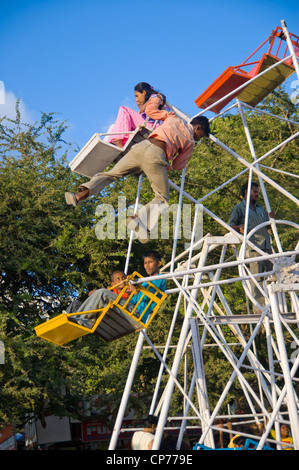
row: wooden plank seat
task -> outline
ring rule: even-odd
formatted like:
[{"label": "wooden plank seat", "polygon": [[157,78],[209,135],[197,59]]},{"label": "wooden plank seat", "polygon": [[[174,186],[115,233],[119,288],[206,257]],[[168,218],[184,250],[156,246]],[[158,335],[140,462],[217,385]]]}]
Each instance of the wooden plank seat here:
[{"label": "wooden plank seat", "polygon": [[[289,63],[283,63],[270,70],[249,84],[236,95],[237,99],[246,103],[254,107],[264,99],[267,95],[273,91],[287,79],[295,70],[294,66]],[[264,54],[262,58],[254,69],[248,73],[248,78],[253,78],[279,61],[277,58],[269,54]]]},{"label": "wooden plank seat", "polygon": [[[195,101],[198,107],[205,109],[224,97],[268,68],[280,60],[269,54],[263,54],[262,58],[252,70],[247,73],[239,67],[229,67],[200,95]],[[236,98],[252,106],[256,106],[260,102],[270,93],[287,79],[295,70],[294,66],[290,64],[282,63],[268,72],[257,78],[241,90],[237,91],[211,108],[209,110],[217,113],[234,98]]]},{"label": "wooden plank seat", "polygon": [[[107,342],[115,340],[121,337],[138,331],[149,326],[167,295],[153,284],[147,281],[146,286],[138,285],[138,289],[135,288],[131,293],[127,292],[130,280],[143,277],[138,272],[134,272],[132,275],[128,276],[124,286],[115,300],[110,302],[106,307],[97,310],[72,313],[63,313],[35,327],[36,335],[42,338],[61,346],[80,337],[91,333],[95,333]],[[81,325],[74,319],[88,314],[96,317],[94,325],[90,328]],[[142,294],[132,310],[129,305],[132,298],[138,291]],[[138,312],[138,307],[146,296],[146,305],[142,312]],[[125,300],[123,296],[126,292],[128,296]]]},{"label": "wooden plank seat", "polygon": [[[272,33],[241,65],[229,67],[194,101],[199,108],[206,109],[211,106],[210,111],[219,113],[234,97],[254,107],[259,103],[270,93],[285,81],[295,70],[292,60],[288,59],[283,63],[265,73],[261,76],[258,75],[280,61],[287,56],[287,46],[284,50],[281,43],[286,40],[283,34],[281,28],[277,27]],[[260,59],[256,61],[250,62],[249,59],[261,49],[269,40],[270,44],[267,53],[263,53]],[[292,42],[296,55],[299,51],[299,38],[291,33]],[[240,86],[245,85],[249,80],[251,83],[234,93]],[[275,53],[273,44],[277,45],[277,42],[279,42]],[[249,71],[247,66],[253,66]],[[247,71],[242,70],[247,67]],[[223,98],[220,103],[217,102]],[[224,97],[230,94],[227,98]]]}]

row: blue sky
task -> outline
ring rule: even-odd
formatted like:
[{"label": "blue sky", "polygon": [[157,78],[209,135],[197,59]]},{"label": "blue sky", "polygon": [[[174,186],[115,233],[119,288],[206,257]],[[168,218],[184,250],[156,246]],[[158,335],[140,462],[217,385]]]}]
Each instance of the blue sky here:
[{"label": "blue sky", "polygon": [[299,35],[299,1],[232,1],[170,0],[142,2],[134,0],[120,1],[80,0],[20,1],[2,2],[0,21],[0,80],[4,83],[6,92],[6,105],[0,104],[0,115],[12,112],[16,98],[21,98],[23,117],[28,120],[38,120],[41,112],[58,112],[60,119],[69,121],[68,140],[82,147],[95,132],[105,132],[116,117],[119,106],[124,105],[136,108],[134,97],[134,85],[141,81],[146,81],[166,94],[168,100],[192,116],[200,112],[193,101],[229,66],[241,63],[271,32],[285,18],[289,32]]}]

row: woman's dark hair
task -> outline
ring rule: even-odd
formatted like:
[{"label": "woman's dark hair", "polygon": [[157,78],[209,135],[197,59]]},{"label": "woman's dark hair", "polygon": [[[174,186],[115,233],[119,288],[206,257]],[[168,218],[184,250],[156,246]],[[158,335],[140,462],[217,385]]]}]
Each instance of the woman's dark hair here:
[{"label": "woman's dark hair", "polygon": [[145,424],[144,422],[146,428],[150,427],[154,424],[157,425],[158,421],[158,417],[153,415],[148,415],[147,419],[145,420]]},{"label": "woman's dark hair", "polygon": [[161,97],[163,102],[159,107],[159,109],[162,109],[164,106],[166,102],[166,96],[158,91],[156,90],[147,83],[145,82],[140,82],[135,86],[134,91],[141,93],[144,91],[146,92],[145,97],[145,101],[149,101],[148,100],[152,94],[159,94]]}]

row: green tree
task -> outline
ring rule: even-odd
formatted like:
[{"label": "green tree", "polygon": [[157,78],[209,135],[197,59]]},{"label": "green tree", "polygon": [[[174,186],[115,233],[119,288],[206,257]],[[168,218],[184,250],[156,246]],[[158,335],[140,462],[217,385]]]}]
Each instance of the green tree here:
[{"label": "green tree", "polygon": [[[5,346],[5,364],[1,366],[1,399],[0,422],[8,422],[17,417],[24,419],[25,413],[34,413],[41,418],[46,412],[62,415],[71,410],[70,403],[84,393],[86,387],[81,385],[81,380],[75,387],[72,382],[74,371],[82,373],[85,379],[85,368],[90,361],[95,368],[99,358],[79,347],[76,354],[70,349],[58,348],[50,344],[45,344],[35,337],[34,326],[54,315],[66,307],[73,295],[87,295],[88,290],[101,282],[108,282],[111,267],[109,253],[99,249],[99,243],[94,234],[94,208],[91,202],[70,211],[65,204],[63,192],[78,184],[79,178],[70,171],[66,161],[73,148],[63,140],[67,124],[58,121],[53,113],[41,116],[40,122],[32,125],[22,124],[17,102],[16,120],[2,119],[0,125],[0,189],[1,199],[0,216],[1,254],[1,339]],[[120,251],[114,250],[116,264],[125,251],[120,247]]]},{"label": "green tree", "polygon": [[[62,348],[35,337],[34,327],[65,308],[73,296],[86,297],[89,290],[110,284],[110,272],[123,266],[127,250],[127,240],[99,240],[95,235],[96,218],[94,199],[74,209],[65,205],[64,192],[76,188],[82,179],[71,172],[66,162],[74,148],[63,140],[67,124],[59,122],[53,113],[41,116],[40,122],[30,125],[22,124],[17,103],[15,120],[2,119],[0,125],[0,150],[1,238],[1,317],[0,339],[5,345],[5,364],[0,365],[0,423],[5,424],[14,421],[21,426],[25,419],[33,414],[44,422],[45,415],[54,414],[58,416],[76,415],[78,401],[84,397],[98,396],[102,416],[116,412],[131,361],[137,337],[133,335],[120,340],[116,346],[108,344],[97,337],[85,337]],[[155,358],[147,353],[145,369],[140,363],[132,402],[140,401],[140,409],[144,408],[143,398],[150,396],[154,374],[158,366]],[[143,249],[135,241],[130,263],[130,271],[137,270],[143,273],[142,258]],[[121,181],[112,191],[109,187],[99,201],[116,203]],[[167,311],[156,324],[160,326],[157,337],[161,336],[161,324],[167,324]]]}]

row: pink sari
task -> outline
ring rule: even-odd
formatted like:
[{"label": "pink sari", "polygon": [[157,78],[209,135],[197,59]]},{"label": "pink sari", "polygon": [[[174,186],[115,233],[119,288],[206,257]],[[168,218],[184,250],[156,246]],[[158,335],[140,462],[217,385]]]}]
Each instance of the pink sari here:
[{"label": "pink sari", "polygon": [[[145,113],[141,114],[134,110],[130,108],[122,106],[119,109],[118,115],[116,120],[109,130],[109,133],[127,132],[134,131],[138,126],[143,124],[146,118],[147,117]],[[130,135],[126,134],[118,134],[114,135],[110,135],[105,137],[105,141],[112,143],[115,140],[121,140],[123,146],[127,141]],[[147,127],[152,128],[154,124],[154,120],[150,118],[147,123]],[[159,125],[158,121],[156,125]]]}]

